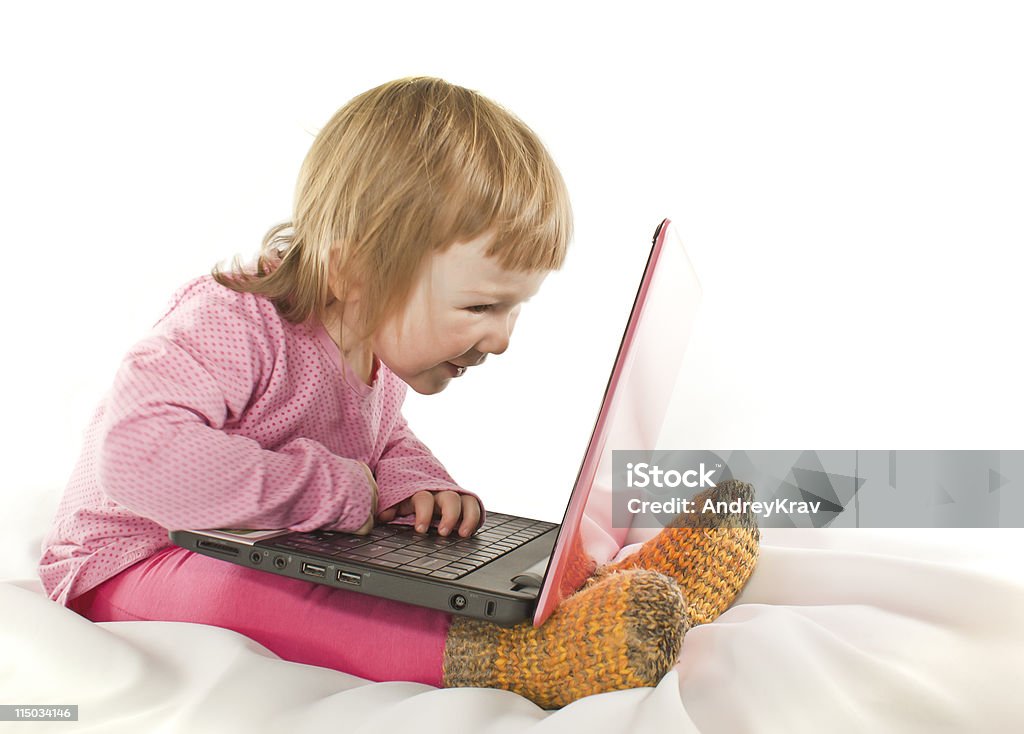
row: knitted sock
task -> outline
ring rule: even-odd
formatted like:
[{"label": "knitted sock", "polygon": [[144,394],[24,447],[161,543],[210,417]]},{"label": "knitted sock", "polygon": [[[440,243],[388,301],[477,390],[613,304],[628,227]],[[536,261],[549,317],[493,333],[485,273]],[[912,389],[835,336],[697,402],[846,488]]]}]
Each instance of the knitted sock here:
[{"label": "knitted sock", "polygon": [[607,574],[562,602],[542,626],[535,628],[529,620],[508,628],[473,619],[455,616],[449,629],[444,656],[443,684],[447,687],[489,687],[515,691],[545,708],[558,708],[585,696],[615,690],[654,685],[675,665],[688,624],[680,588],[673,580],[659,573],[638,569]]},{"label": "knitted sock", "polygon": [[676,579],[682,589],[687,605],[687,614],[692,626],[711,622],[730,606],[753,572],[759,553],[759,532],[752,511],[711,508],[704,512],[706,502],[727,503],[737,500],[749,502],[753,500],[753,488],[750,484],[734,480],[726,480],[694,497],[694,512],[680,514],[656,536],[647,542],[634,554],[615,564],[608,564],[599,569],[597,575],[634,568],[655,570]]}]

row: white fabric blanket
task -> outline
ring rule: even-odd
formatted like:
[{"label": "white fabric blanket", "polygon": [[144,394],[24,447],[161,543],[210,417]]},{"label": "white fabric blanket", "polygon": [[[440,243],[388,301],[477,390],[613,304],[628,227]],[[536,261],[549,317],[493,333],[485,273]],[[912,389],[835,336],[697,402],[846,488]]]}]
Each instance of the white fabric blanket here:
[{"label": "white fabric blanket", "polygon": [[419,733],[555,731],[712,733],[775,732],[1024,732],[1024,703],[1018,689],[1024,676],[1024,576],[1019,565],[1024,530],[764,530],[761,563],[738,603],[714,623],[690,630],[677,667],[657,687],[594,696],[550,713],[509,692],[475,689],[439,690],[413,683],[372,683],[337,672],[283,661],[240,634],[208,626],[159,622],[93,623],[45,599],[34,578],[0,582],[0,704],[79,704],[78,723],[0,723],[0,731],[184,732],[388,732],[407,727]]}]

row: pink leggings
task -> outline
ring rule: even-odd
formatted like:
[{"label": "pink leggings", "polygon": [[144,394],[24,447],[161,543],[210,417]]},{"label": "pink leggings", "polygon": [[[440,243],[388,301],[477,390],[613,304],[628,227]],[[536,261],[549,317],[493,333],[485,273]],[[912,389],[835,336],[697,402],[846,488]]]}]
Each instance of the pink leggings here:
[{"label": "pink leggings", "polygon": [[451,616],[445,613],[263,572],[212,559],[178,547],[170,547],[132,566],[67,604],[71,609],[95,622],[151,620],[190,622],[231,629],[249,637],[286,660],[334,669],[374,681],[403,680],[441,686],[444,647]]}]

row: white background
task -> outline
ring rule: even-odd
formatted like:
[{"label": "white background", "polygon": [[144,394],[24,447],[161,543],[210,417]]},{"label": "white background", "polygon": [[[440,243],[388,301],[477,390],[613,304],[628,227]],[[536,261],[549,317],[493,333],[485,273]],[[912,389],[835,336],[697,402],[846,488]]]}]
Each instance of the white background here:
[{"label": "white background", "polygon": [[403,75],[435,75],[478,90],[520,115],[545,141],[567,180],[577,218],[570,258],[522,313],[511,349],[429,399],[409,392],[408,420],[463,485],[482,493],[489,507],[558,520],[588,437],[654,229],[666,215],[676,222],[705,289],[702,307],[661,444],[667,448],[748,449],[1023,449],[1020,329],[1024,183],[1023,12],[1015,2],[831,2],[562,4],[410,3],[406,4],[270,3],[64,4],[6,5],[0,13],[0,199],[4,224],[1,497],[8,500],[3,524],[47,523],[75,460],[90,413],[110,383],[122,354],[153,324],[174,288],[236,254],[252,255],[268,227],[289,218],[298,167],[318,128],[354,94]]}]

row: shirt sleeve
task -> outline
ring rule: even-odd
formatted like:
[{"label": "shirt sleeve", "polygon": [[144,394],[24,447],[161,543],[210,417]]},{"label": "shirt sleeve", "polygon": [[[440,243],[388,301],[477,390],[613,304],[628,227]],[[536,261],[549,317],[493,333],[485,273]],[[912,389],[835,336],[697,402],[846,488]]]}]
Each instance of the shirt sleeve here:
[{"label": "shirt sleeve", "polygon": [[[485,519],[485,510],[479,496],[458,486],[441,463],[433,454],[413,433],[403,416],[399,415],[396,425],[374,470],[379,492],[379,511],[395,505],[422,490],[435,491],[450,490],[475,497],[481,508],[481,525]],[[412,516],[403,516],[411,520]]]},{"label": "shirt sleeve", "polygon": [[99,441],[98,470],[101,485],[110,499],[168,529],[237,528],[311,530],[322,527],[353,532],[370,517],[372,490],[363,463],[340,457],[315,440],[298,437],[272,450],[263,448],[258,441],[226,430],[245,410],[258,391],[265,361],[274,358],[272,347],[259,333],[256,310],[246,313],[245,306],[212,309],[204,302],[172,312],[169,323],[131,349],[120,367],[108,399]]}]

